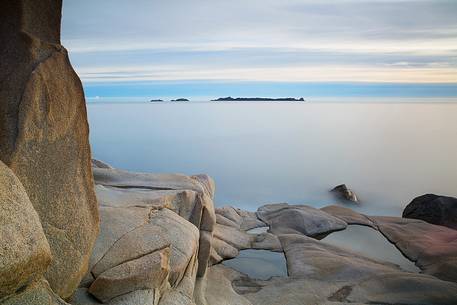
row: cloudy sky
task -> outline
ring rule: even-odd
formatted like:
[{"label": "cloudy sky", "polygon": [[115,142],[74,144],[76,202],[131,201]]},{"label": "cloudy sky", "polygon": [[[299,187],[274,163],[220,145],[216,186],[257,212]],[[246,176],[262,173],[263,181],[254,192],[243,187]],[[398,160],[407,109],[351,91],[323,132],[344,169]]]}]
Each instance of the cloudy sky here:
[{"label": "cloudy sky", "polygon": [[[409,84],[418,88],[433,88],[429,83],[439,84],[457,96],[457,1],[424,0],[185,0],[77,0],[65,0],[63,15],[63,44],[69,49],[74,66],[81,77],[89,94],[133,94],[151,95],[151,91],[168,96],[174,90],[186,95],[212,88],[215,94],[228,92],[238,86],[250,86],[268,94],[275,87],[280,95],[298,84],[317,86],[327,83],[381,83]],[[127,93],[113,92],[114,88],[129,88]],[[271,89],[262,91],[262,85]],[[179,92],[183,86],[189,89]],[[225,88],[218,91],[213,88]]]}]

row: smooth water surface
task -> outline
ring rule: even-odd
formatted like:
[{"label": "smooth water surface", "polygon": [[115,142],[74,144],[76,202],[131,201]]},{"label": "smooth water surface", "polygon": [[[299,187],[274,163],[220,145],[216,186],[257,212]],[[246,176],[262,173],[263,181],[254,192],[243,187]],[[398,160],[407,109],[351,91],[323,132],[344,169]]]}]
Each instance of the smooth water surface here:
[{"label": "smooth water surface", "polygon": [[146,103],[88,103],[88,110],[91,129],[90,139],[94,156],[119,168],[148,172],[177,172],[186,174],[207,173],[216,180],[216,206],[231,205],[252,211],[261,205],[274,202],[287,202],[295,204],[308,204],[319,207],[337,202],[329,190],[342,182],[354,190],[362,202],[360,210],[368,214],[400,215],[402,208],[415,197],[427,193],[457,196],[457,103],[396,103],[392,101],[388,103],[338,103],[236,102]]},{"label": "smooth water surface", "polygon": [[274,276],[287,276],[287,268],[284,253],[280,253],[264,250],[254,250],[251,249],[247,250],[241,250],[239,255],[235,258],[229,260],[223,261],[223,264],[255,279],[266,280]]},{"label": "smooth water surface", "polygon": [[322,241],[329,244],[355,252],[367,257],[396,264],[405,271],[416,272],[420,272],[420,269],[412,262],[403,256],[403,254],[379,232],[369,227],[358,225],[349,225],[345,230],[332,233],[323,239]]}]

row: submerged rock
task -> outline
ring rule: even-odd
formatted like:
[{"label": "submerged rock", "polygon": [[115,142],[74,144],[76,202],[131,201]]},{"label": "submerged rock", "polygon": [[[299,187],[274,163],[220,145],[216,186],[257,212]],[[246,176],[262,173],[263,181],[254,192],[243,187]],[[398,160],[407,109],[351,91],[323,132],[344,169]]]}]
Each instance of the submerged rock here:
[{"label": "submerged rock", "polygon": [[457,230],[457,198],[444,196],[440,196],[433,194],[426,194],[416,198],[404,208],[402,216],[406,218],[420,219],[432,224],[445,226]]},{"label": "submerged rock", "polygon": [[346,200],[351,201],[355,203],[357,203],[359,202],[357,197],[355,193],[344,184],[341,184],[332,189],[331,192],[338,194],[338,196]]}]

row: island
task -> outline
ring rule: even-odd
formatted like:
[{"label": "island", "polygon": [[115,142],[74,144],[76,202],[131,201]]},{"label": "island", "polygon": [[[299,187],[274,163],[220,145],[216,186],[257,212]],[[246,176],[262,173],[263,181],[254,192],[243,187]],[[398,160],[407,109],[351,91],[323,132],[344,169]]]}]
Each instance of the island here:
[{"label": "island", "polygon": [[242,98],[233,98],[229,96],[230,97],[220,98],[211,101],[296,101],[303,102],[305,101],[304,98],[259,98],[261,97],[249,98],[244,97]]},{"label": "island", "polygon": [[150,102],[163,102],[163,100],[159,99],[151,99]]},{"label": "island", "polygon": [[185,98],[177,98],[179,99],[171,100],[173,102],[188,102],[189,100]]}]

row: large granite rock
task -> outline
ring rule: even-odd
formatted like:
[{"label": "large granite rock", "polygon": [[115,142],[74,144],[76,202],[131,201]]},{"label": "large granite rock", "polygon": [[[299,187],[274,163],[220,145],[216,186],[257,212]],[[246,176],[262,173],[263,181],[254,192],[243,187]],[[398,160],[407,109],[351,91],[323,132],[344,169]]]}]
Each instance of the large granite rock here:
[{"label": "large granite rock", "polygon": [[215,191],[215,183],[208,175],[187,176],[179,174],[166,174],[138,173],[109,168],[102,168],[96,167],[94,171],[97,195],[101,205],[120,208],[138,207],[151,208],[166,208],[173,211],[196,226],[200,230],[199,267],[197,272],[199,277],[204,276],[210,257],[212,237],[216,221],[216,217],[214,209],[213,198]]},{"label": "large granite rock", "polygon": [[280,235],[279,238],[283,247],[287,261],[288,274],[292,277],[297,278],[311,278],[328,281],[336,281],[351,280],[355,281],[362,280],[383,272],[391,272],[400,270],[396,265],[371,259],[326,243],[302,235],[292,234]]},{"label": "large granite rock", "polygon": [[2,1],[0,5],[0,94],[0,159],[13,170],[24,186],[31,201],[39,216],[51,249],[53,259],[46,273],[46,277],[55,292],[65,298],[69,297],[77,287],[87,268],[90,255],[98,230],[98,213],[92,178],[88,129],[84,95],[81,83],[70,63],[67,52],[60,43],[61,0],[18,0],[16,1]]},{"label": "large granite rock", "polygon": [[313,237],[318,237],[335,231],[344,230],[347,226],[346,222],[325,212],[306,205],[289,205],[284,203],[282,204],[271,204],[260,207],[257,211],[258,218],[270,226],[270,232],[276,235],[283,234],[302,234]]},{"label": "large granite rock", "polygon": [[0,161],[0,300],[5,297],[14,293],[31,282],[38,279],[43,275],[51,261],[51,256],[50,249],[42,228],[39,218],[30,201],[22,185],[13,172]]},{"label": "large granite rock", "polygon": [[429,223],[448,227],[457,230],[457,198],[444,196],[440,196],[433,194],[425,194],[427,195],[420,196],[415,199],[405,207],[402,216],[405,218],[420,219]]},{"label": "large granite rock", "polygon": [[[211,178],[205,175],[192,176],[176,175],[172,174],[162,175],[143,173],[133,173],[105,167],[94,169],[97,196],[100,204],[101,227],[90,262],[90,271],[81,284],[81,288],[73,299],[76,304],[86,305],[102,303],[113,304],[123,295],[125,304],[135,304],[136,298],[142,301],[138,305],[159,304],[192,304],[196,279],[205,275],[208,264],[216,219],[213,206],[214,184]],[[152,291],[153,299],[150,293],[137,296],[137,291]]]}]

